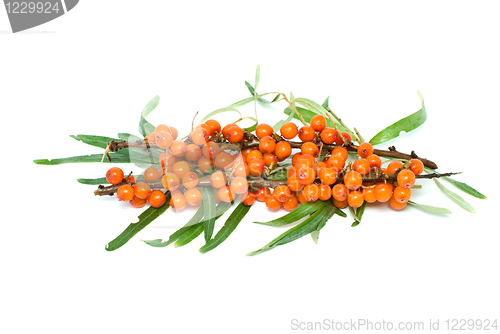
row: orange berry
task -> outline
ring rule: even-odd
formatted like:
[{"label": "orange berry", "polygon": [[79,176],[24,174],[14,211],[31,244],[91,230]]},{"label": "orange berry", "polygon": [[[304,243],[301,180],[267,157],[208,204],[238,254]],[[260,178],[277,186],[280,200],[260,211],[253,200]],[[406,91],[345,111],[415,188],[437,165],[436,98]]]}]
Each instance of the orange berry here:
[{"label": "orange berry", "polygon": [[292,139],[298,134],[298,130],[296,124],[292,122],[287,122],[281,126],[280,131],[281,136],[285,138],[286,139]]},{"label": "orange berry", "polygon": [[405,203],[410,199],[411,195],[411,190],[408,188],[407,188],[400,186],[395,187],[393,193],[393,198],[398,202],[403,203]]},{"label": "orange berry", "polygon": [[251,191],[249,191],[241,195],[241,201],[244,205],[249,206],[253,205],[256,199],[256,193]]},{"label": "orange berry", "polygon": [[144,181],[148,182],[157,180],[160,176],[159,172],[156,168],[152,167],[148,167],[144,172],[143,177]]},{"label": "orange berry", "polygon": [[400,161],[394,161],[390,162],[386,169],[386,174],[391,175],[393,174],[401,168],[403,167],[403,163]]},{"label": "orange berry", "polygon": [[244,138],[244,133],[240,126],[235,125],[227,129],[225,136],[227,140],[231,143],[236,143],[242,141]]},{"label": "orange berry", "polygon": [[254,159],[263,159],[263,153],[258,150],[253,150],[247,154],[247,163],[249,163]]},{"label": "orange berry", "polygon": [[296,153],[292,156],[292,165],[294,166],[297,162],[302,156],[302,153],[298,152]]},{"label": "orange berry", "polygon": [[155,143],[155,132],[151,132],[153,133],[148,134],[144,139],[145,142],[150,143]]},{"label": "orange berry", "polygon": [[399,211],[400,210],[402,210],[407,204],[407,202],[400,202],[396,200],[394,196],[390,198],[389,203],[391,207],[392,208]]},{"label": "orange berry", "polygon": [[332,194],[332,188],[330,188],[330,186],[323,184],[322,183],[319,187],[320,191],[319,199],[323,201],[329,200],[331,198]]},{"label": "orange berry", "polygon": [[146,199],[151,191],[151,189],[149,185],[147,183],[143,182],[136,182],[134,186],[134,195],[139,198]]},{"label": "orange berry", "polygon": [[199,146],[195,144],[190,144],[186,146],[185,158],[189,161],[198,161],[202,156],[202,152]]},{"label": "orange berry", "polygon": [[233,178],[231,182],[231,189],[234,193],[239,194],[243,194],[247,192],[248,190],[248,182],[246,178],[247,177],[237,176]]},{"label": "orange berry", "polygon": [[254,176],[258,176],[264,173],[264,171],[265,163],[263,159],[253,159],[248,163],[249,167],[249,170],[250,174]]},{"label": "orange berry", "polygon": [[230,123],[223,127],[221,131],[224,136],[225,137],[226,137],[229,129],[234,126],[238,126],[236,124],[232,123]]},{"label": "orange berry", "polygon": [[349,133],[345,132],[341,132],[341,133],[338,137],[336,141],[337,146],[338,145],[342,145],[343,144],[343,140],[342,140],[341,136],[348,142],[352,141],[351,135]]},{"label": "orange berry", "polygon": [[212,141],[209,141],[203,146],[202,151],[203,156],[210,159],[215,159],[215,157],[219,154],[220,150],[219,145],[216,143]]},{"label": "orange berry", "polygon": [[281,141],[277,143],[275,149],[275,153],[279,161],[282,161],[289,157],[291,155],[292,151],[291,145],[287,142],[285,141]]},{"label": "orange berry", "polygon": [[321,169],[319,176],[320,179],[323,184],[327,185],[331,185],[335,183],[337,178],[337,172],[335,168],[330,167],[326,167],[326,168]]},{"label": "orange berry", "polygon": [[368,160],[370,167],[371,168],[377,169],[377,170],[381,168],[381,160],[379,156],[375,154],[371,154],[366,157],[367,161]]},{"label": "orange berry", "polygon": [[348,191],[347,187],[343,184],[339,183],[340,184],[336,184],[332,189],[332,195],[334,199],[340,202],[348,200],[347,199]]},{"label": "orange berry", "polygon": [[186,199],[184,195],[178,191],[177,191],[171,194],[171,196],[170,205],[176,210],[181,210],[185,208],[187,203]]},{"label": "orange berry", "polygon": [[293,166],[295,167],[298,169],[300,169],[302,167],[315,167],[315,159],[313,156],[306,154],[302,154],[298,160],[297,160],[295,165]]},{"label": "orange berry", "polygon": [[253,148],[248,148],[241,151],[241,154],[246,158],[248,158],[248,154],[253,151],[257,150],[257,148],[251,147]]},{"label": "orange berry", "polygon": [[161,131],[155,134],[155,142],[158,147],[162,149],[164,149],[171,146],[173,142],[173,139],[170,133],[163,131]]},{"label": "orange berry", "polygon": [[412,171],[408,169],[404,169],[399,172],[397,176],[397,181],[400,186],[407,188],[411,188],[415,183],[415,175]]},{"label": "orange berry", "polygon": [[393,187],[391,184],[379,183],[375,188],[375,196],[378,202],[387,202],[392,197]]},{"label": "orange berry", "polygon": [[315,131],[322,131],[326,126],[326,120],[324,116],[322,115],[316,115],[311,118],[310,125]]},{"label": "orange berry", "polygon": [[166,202],[166,197],[164,193],[162,191],[158,190],[154,190],[149,194],[148,199],[149,204],[153,207],[158,208],[162,207]]},{"label": "orange berry", "polygon": [[238,162],[240,163],[235,163],[232,168],[233,174],[235,176],[240,176],[244,177],[248,176],[250,169],[249,171],[249,166],[246,162],[242,161]]},{"label": "orange berry", "polygon": [[317,200],[319,198],[320,194],[320,190],[318,185],[316,184],[308,184],[303,188],[301,192],[303,193],[308,202],[313,202]]},{"label": "orange berry", "polygon": [[267,207],[272,210],[276,211],[277,210],[282,206],[282,202],[279,201],[275,196],[271,195],[272,196],[268,196],[265,201]]},{"label": "orange berry", "polygon": [[269,197],[271,194],[270,188],[261,186],[257,188],[256,193],[255,191],[257,201],[261,202],[265,202],[267,197]]},{"label": "orange berry", "polygon": [[415,175],[419,175],[423,172],[424,168],[424,165],[421,160],[417,159],[411,159],[410,161],[411,163],[409,167],[409,168],[414,174]]},{"label": "orange berry", "polygon": [[352,207],[357,208],[361,206],[362,205],[364,201],[364,197],[362,192],[358,191],[350,191],[348,195],[348,204]]},{"label": "orange berry", "polygon": [[335,143],[338,137],[338,132],[334,129],[327,127],[322,130],[320,135],[321,139],[324,144],[331,144]]},{"label": "orange berry", "polygon": [[340,172],[345,165],[345,160],[339,155],[332,155],[327,161],[326,163],[328,167],[334,168],[337,172]]},{"label": "orange berry", "polygon": [[133,183],[137,182],[136,178],[133,176],[131,175],[127,177],[127,182]]},{"label": "orange berry", "polygon": [[363,158],[362,158],[355,160],[352,166],[352,168],[353,170],[358,172],[361,176],[368,174],[370,170],[370,165],[367,159]]},{"label": "orange berry", "polygon": [[191,139],[195,145],[201,146],[205,145],[208,140],[210,136],[209,131],[204,128],[200,127],[195,129],[194,130],[191,134]]},{"label": "orange berry", "polygon": [[369,143],[364,142],[359,145],[357,150],[358,154],[361,158],[366,158],[373,153],[374,150],[372,145]]},{"label": "orange berry", "polygon": [[272,127],[270,125],[266,124],[259,124],[256,128],[255,132],[257,137],[260,139],[261,139],[267,136],[271,136],[272,135],[274,131]]},{"label": "orange berry", "polygon": [[314,169],[310,167],[303,167],[299,169],[298,168],[298,172],[297,176],[300,183],[306,185],[310,184],[314,182],[316,178],[316,174]]},{"label": "orange berry", "polygon": [[182,183],[185,188],[188,189],[196,187],[199,181],[199,179],[196,173],[192,172],[189,172],[182,177]]},{"label": "orange berry", "polygon": [[298,191],[302,189],[304,185],[301,183],[296,174],[292,174],[294,175],[289,176],[287,180],[287,184],[289,189],[292,191]]},{"label": "orange berry", "polygon": [[213,166],[210,159],[205,157],[203,157],[199,159],[197,163],[199,169],[202,173],[207,174],[213,171]]},{"label": "orange berry", "polygon": [[109,183],[114,185],[118,184],[122,182],[124,177],[124,173],[121,168],[115,167],[113,167],[109,169],[106,174],[106,179]]},{"label": "orange berry", "polygon": [[349,190],[355,190],[359,188],[362,184],[362,177],[359,172],[355,171],[350,171],[345,174],[344,179],[344,183]]},{"label": "orange berry", "polygon": [[301,149],[301,153],[304,154],[308,154],[314,157],[315,157],[319,154],[319,150],[317,146],[317,145],[312,142],[306,142],[302,144]]},{"label": "orange berry", "polygon": [[184,176],[185,175],[191,171],[190,166],[186,161],[179,161],[175,163],[174,164],[170,170],[171,170],[171,172],[177,175],[179,179],[182,179]]},{"label": "orange berry", "polygon": [[363,191],[364,200],[369,203],[373,203],[377,201],[376,195],[375,192],[375,188],[364,188]]},{"label": "orange berry", "polygon": [[326,162],[318,162],[316,168],[316,175],[320,175],[322,169],[327,168],[329,167],[327,166]]},{"label": "orange berry", "polygon": [[226,186],[219,189],[218,193],[221,200],[221,201],[226,202],[231,202],[233,201],[235,197],[235,193],[233,191],[230,186]]},{"label": "orange berry", "polygon": [[274,188],[273,196],[275,196],[278,201],[283,202],[284,202],[291,196],[291,192],[289,188],[285,185],[280,185]]},{"label": "orange berry", "polygon": [[[166,166],[167,158],[167,152],[162,152],[159,158],[159,162],[163,168]],[[176,157],[174,156],[169,152],[168,155],[168,167],[174,166],[172,165],[175,164],[176,160]]]},{"label": "orange berry", "polygon": [[227,185],[227,180],[226,176],[223,172],[219,171],[217,171],[210,176],[210,181],[211,185],[215,188],[221,188]]},{"label": "orange berry", "polygon": [[192,188],[187,190],[184,196],[185,196],[186,202],[190,205],[195,207],[200,205],[202,201],[202,194],[199,189],[195,188]]},{"label": "orange berry", "polygon": [[342,201],[338,201],[337,199],[333,198],[332,197],[333,203],[335,206],[336,207],[340,209],[346,208],[348,205],[348,201],[347,199]]},{"label": "orange berry", "polygon": [[282,203],[283,208],[288,211],[292,211],[297,207],[298,203],[298,199],[296,196],[292,195],[286,200],[286,201]]},{"label": "orange berry", "polygon": [[117,191],[117,198],[121,201],[131,201],[134,196],[134,189],[131,185],[127,184],[124,184],[119,187]]},{"label": "orange berry", "polygon": [[147,199],[145,198],[140,198],[136,196],[135,196],[128,202],[134,207],[139,208],[143,207],[147,203]]},{"label": "orange berry", "polygon": [[297,200],[298,198],[299,203],[303,204],[308,202],[304,195],[302,191],[298,191],[297,196]]},{"label": "orange berry", "polygon": [[315,133],[314,129],[310,126],[304,126],[299,129],[298,134],[301,141],[305,142],[309,142],[313,141],[315,137]]},{"label": "orange berry", "polygon": [[211,137],[215,136],[217,134],[215,133],[221,132],[221,126],[219,122],[215,120],[211,119],[210,119],[205,122],[205,123],[209,128],[209,133]]},{"label": "orange berry", "polygon": [[341,146],[338,146],[333,149],[331,154],[332,156],[337,155],[342,157],[344,161],[347,161],[348,157],[348,153],[347,149]]},{"label": "orange berry", "polygon": [[175,140],[170,147],[170,150],[173,155],[177,157],[181,157],[185,154],[187,146],[184,142],[180,140]]},{"label": "orange berry", "polygon": [[161,179],[162,185],[166,190],[173,191],[175,190],[179,187],[180,183],[180,179],[177,174],[171,173],[166,173]]},{"label": "orange berry", "polygon": [[270,153],[274,152],[276,146],[276,142],[275,141],[272,137],[268,136],[266,136],[261,139],[259,143],[259,150],[263,153]]},{"label": "orange berry", "polygon": [[178,136],[178,132],[176,128],[167,126],[168,125],[161,124],[157,126],[155,130],[155,137],[160,132],[166,132],[170,134],[172,138],[172,140],[176,140]]},{"label": "orange berry", "polygon": [[[273,153],[267,153],[263,155],[263,159],[266,167],[269,167],[273,170],[277,167],[278,159]],[[271,167],[272,165],[272,168]]]},{"label": "orange berry", "polygon": [[215,167],[220,168],[218,169],[223,169],[227,166],[233,162],[233,158],[229,153],[225,152],[220,152],[216,157],[214,163]]}]

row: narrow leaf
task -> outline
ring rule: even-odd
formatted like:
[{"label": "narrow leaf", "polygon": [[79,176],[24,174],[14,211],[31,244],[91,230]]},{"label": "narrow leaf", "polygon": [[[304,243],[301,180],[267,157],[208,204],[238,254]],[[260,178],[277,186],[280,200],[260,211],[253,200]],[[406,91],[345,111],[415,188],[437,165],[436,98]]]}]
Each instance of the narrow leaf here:
[{"label": "narrow leaf", "polygon": [[374,136],[369,142],[373,145],[381,144],[399,136],[401,131],[410,132],[424,123],[427,117],[426,109],[424,104],[424,100],[422,94],[417,90],[417,95],[420,100],[422,104],[421,109],[414,113],[398,121],[387,127]]},{"label": "narrow leaf", "polygon": [[252,206],[247,206],[242,203],[240,203],[227,219],[224,225],[215,236],[214,238],[210,240],[203,246],[198,250],[202,253],[205,253],[215,248],[227,239],[230,234],[235,230],[238,225],[248,212]]},{"label": "narrow leaf", "polygon": [[[77,156],[72,157],[52,159],[39,159],[33,160],[34,164],[45,165],[57,165],[67,163],[82,163],[101,162],[103,155],[101,154],[93,154],[89,155]],[[109,153],[113,163],[130,163],[130,160],[129,156],[118,153]],[[103,163],[108,163],[108,159],[104,158]]]},{"label": "narrow leaf", "polygon": [[221,108],[211,112],[204,117],[201,121],[202,122],[204,122],[214,116],[220,113],[227,112],[234,112],[238,113],[239,117],[242,118],[242,116],[240,112],[236,109],[233,107],[224,107],[226,108]]},{"label": "narrow leaf", "polygon": [[88,135],[84,135],[80,134],[78,135],[70,135],[70,137],[89,145],[102,148],[106,148],[108,143],[113,140],[117,141],[121,141],[118,139],[102,136]]},{"label": "narrow leaf", "polygon": [[[445,179],[457,187],[457,188],[470,195],[480,199],[486,199],[487,197],[478,191],[467,184],[459,181],[457,181],[449,177],[444,177],[444,179]],[[439,174],[436,170],[426,167],[425,168],[426,171],[431,171],[435,173]]]},{"label": "narrow leaf", "polygon": [[329,95],[325,100],[322,105],[325,109],[329,107]]},{"label": "narrow leaf", "polygon": [[160,98],[159,95],[157,95],[147,103],[147,104],[143,109],[141,113],[141,116],[145,118],[146,117],[158,106]]},{"label": "narrow leaf", "polygon": [[205,241],[207,242],[211,239],[213,232],[215,224],[216,216],[216,204],[215,195],[212,189],[204,188],[200,188],[203,200],[202,204],[204,208],[204,229]]},{"label": "narrow leaf", "polygon": [[354,227],[359,225],[361,221],[366,206],[366,202],[363,202],[363,203],[360,207],[356,209],[355,214],[355,220],[352,224],[351,227]]},{"label": "narrow leaf", "polygon": [[203,231],[204,229],[204,225],[202,224],[198,224],[196,225],[190,226],[186,232],[174,243],[174,247],[180,247],[185,245],[189,243],[199,236]]},{"label": "narrow leaf", "polygon": [[150,123],[141,115],[140,119],[139,126],[138,130],[140,134],[144,137],[145,137],[151,133],[154,132],[156,127]]},{"label": "narrow leaf", "polygon": [[433,180],[441,191],[444,193],[457,204],[465,210],[472,213],[476,213],[473,207],[461,197],[457,194],[448,189],[441,184],[437,179],[433,179]]},{"label": "narrow leaf", "polygon": [[169,208],[170,194],[169,190],[165,193],[166,195],[166,204],[159,208],[150,207],[143,212],[139,216],[139,222],[130,224],[120,235],[110,242],[108,244],[105,248],[108,251],[112,251],[117,249],[121,247],[125,244],[136,234],[151,223],[153,221],[162,214]]},{"label": "narrow leaf", "polygon": [[[257,90],[259,82],[260,82],[260,65],[257,65],[256,69],[255,82],[255,90]],[[255,92],[254,95],[257,95]]]},{"label": "narrow leaf", "polygon": [[320,233],[320,230],[316,230],[312,232],[311,231],[311,236],[313,240],[317,245],[319,237]]},{"label": "narrow leaf", "polygon": [[321,209],[325,207],[325,202],[321,201],[316,201],[314,202],[308,202],[301,205],[292,211],[283,216],[268,222],[254,222],[254,223],[263,225],[272,226],[282,226],[290,224],[295,222],[310,215],[316,211]]},{"label": "narrow leaf", "polygon": [[346,213],[344,213],[341,209],[337,208],[335,212],[335,214],[336,214],[344,218],[348,217],[347,216]]},{"label": "narrow leaf", "polygon": [[132,142],[140,140],[142,140],[145,138],[141,138],[131,134],[125,133],[118,133],[118,137],[122,140],[124,140],[128,142]]},{"label": "narrow leaf", "polygon": [[[293,101],[305,107],[315,114],[320,114],[324,116],[328,119],[330,119],[325,115],[329,112],[323,106],[309,99],[305,98],[295,98]],[[334,122],[336,123],[339,130],[344,131],[350,132],[350,130],[346,128],[338,122]]]},{"label": "narrow leaf", "polygon": [[453,213],[449,210],[445,208],[437,207],[426,205],[416,203],[412,201],[408,201],[407,203],[412,205],[425,211],[436,214],[450,214]]}]

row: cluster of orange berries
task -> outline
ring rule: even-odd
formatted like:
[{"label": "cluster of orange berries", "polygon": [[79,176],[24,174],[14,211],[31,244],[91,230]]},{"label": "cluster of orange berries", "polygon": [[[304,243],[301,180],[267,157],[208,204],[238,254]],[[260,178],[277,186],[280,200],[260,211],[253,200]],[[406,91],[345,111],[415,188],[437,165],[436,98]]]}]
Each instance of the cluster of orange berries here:
[{"label": "cluster of orange berries", "polygon": [[[370,143],[363,143],[357,148],[359,158],[346,166],[349,151],[341,144],[352,141],[348,132],[339,132],[326,126],[326,118],[317,114],[311,120],[310,125],[299,128],[292,122],[283,124],[280,129],[281,137],[275,135],[272,127],[266,124],[259,124],[254,132],[259,140],[258,146],[236,151],[224,142],[234,143],[247,142],[244,130],[236,124],[228,124],[223,129],[217,120],[209,120],[195,128],[187,141],[177,139],[177,129],[161,124],[144,140],[165,150],[159,157],[160,171],[151,166],[144,173],[144,183],[130,179],[118,188],[117,197],[123,201],[128,201],[135,207],[144,206],[148,201],[152,207],[161,207],[166,201],[165,194],[160,190],[152,190],[147,182],[161,182],[162,188],[171,192],[170,204],[179,211],[188,205],[197,207],[202,201],[200,186],[211,186],[217,202],[231,202],[239,194],[244,205],[251,205],[256,201],[265,202],[268,208],[276,210],[282,207],[291,212],[300,203],[331,200],[338,208],[353,207],[358,208],[365,202],[389,202],[392,208],[399,210],[404,208],[411,195],[411,188],[415,181],[415,176],[423,172],[423,163],[414,158],[406,169],[401,161],[393,161],[386,168],[382,168],[381,160]],[[269,187],[249,187],[248,179],[249,175],[257,177],[274,170],[278,164],[292,155],[292,148],[288,140],[297,137],[302,141],[300,151],[292,156],[292,166],[287,171],[286,184],[275,186],[273,193]],[[363,182],[363,175],[390,175],[397,172],[397,186],[386,182],[371,183]],[[109,169],[106,178],[112,184],[123,183],[124,173],[117,167]],[[338,144],[323,161],[319,161],[320,150],[317,146],[321,140],[324,144]],[[217,141],[209,140],[218,136]]]}]

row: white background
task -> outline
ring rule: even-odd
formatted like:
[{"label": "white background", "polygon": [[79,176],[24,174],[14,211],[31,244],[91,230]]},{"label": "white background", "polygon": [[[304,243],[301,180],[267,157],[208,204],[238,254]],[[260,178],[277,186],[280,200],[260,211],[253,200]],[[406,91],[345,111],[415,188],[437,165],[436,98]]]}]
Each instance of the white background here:
[{"label": "white background", "polygon": [[[0,110],[2,114],[2,230],[0,234],[0,333],[197,333],[210,330],[219,333],[292,333],[291,321],[346,321],[363,318],[373,321],[420,321],[439,320],[443,331],[446,319],[493,319],[500,316],[498,196],[495,184],[498,166],[499,58],[499,7],[497,2],[358,2],[347,5],[329,1],[264,3],[258,2],[84,1],[60,19],[18,34],[11,34],[6,12],[0,8]],[[32,160],[103,152],[69,138],[70,133],[114,136],[119,132],[137,133],[139,114],[145,104],[158,93],[162,100],[149,119],[152,123],[173,124],[185,135],[197,110],[202,115],[249,96],[243,81],[253,82],[257,63],[262,69],[259,92],[280,91],[321,102],[329,95],[332,109],[369,139],[381,129],[420,108],[415,90],[422,90],[429,116],[424,126],[381,146],[395,145],[401,151],[411,151],[437,162],[441,171],[463,171],[457,178],[489,196],[485,201],[466,195],[444,180],[443,184],[461,195],[478,211],[475,215],[462,210],[437,189],[432,181],[420,182],[424,188],[413,193],[416,202],[449,208],[453,213],[447,217],[435,216],[410,207],[398,213],[382,205],[367,208],[362,224],[351,229],[352,218],[334,217],[322,231],[318,246],[309,236],[253,258],[244,255],[259,248],[285,230],[251,223],[285,213],[272,214],[262,205],[256,205],[227,241],[209,254],[201,255],[202,237],[182,248],[155,249],[143,244],[140,239],[166,238],[194,212],[166,213],[115,253],[103,248],[142,212],[110,198],[93,197],[94,186],[80,185],[75,178],[104,176],[109,164],[35,165]],[[284,103],[271,108],[259,107],[260,121],[272,124],[283,117]],[[234,120],[234,113],[218,118],[225,123]],[[253,108],[241,108],[249,117]]]}]

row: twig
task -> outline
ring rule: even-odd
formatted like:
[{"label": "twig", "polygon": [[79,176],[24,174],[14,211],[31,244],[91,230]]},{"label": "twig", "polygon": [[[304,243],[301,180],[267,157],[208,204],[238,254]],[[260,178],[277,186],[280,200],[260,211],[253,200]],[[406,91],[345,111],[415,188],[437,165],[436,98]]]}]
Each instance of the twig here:
[{"label": "twig", "polygon": [[365,142],[363,138],[358,131],[356,127],[353,128],[359,140],[359,142],[360,144]]}]

